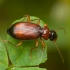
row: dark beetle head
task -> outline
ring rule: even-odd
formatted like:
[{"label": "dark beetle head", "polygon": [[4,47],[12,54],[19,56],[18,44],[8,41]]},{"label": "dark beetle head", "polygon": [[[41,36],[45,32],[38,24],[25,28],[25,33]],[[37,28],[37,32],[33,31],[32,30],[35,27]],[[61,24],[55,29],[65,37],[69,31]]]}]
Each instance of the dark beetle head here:
[{"label": "dark beetle head", "polygon": [[50,31],[49,39],[52,41],[56,41],[57,39],[57,33],[53,30]]}]

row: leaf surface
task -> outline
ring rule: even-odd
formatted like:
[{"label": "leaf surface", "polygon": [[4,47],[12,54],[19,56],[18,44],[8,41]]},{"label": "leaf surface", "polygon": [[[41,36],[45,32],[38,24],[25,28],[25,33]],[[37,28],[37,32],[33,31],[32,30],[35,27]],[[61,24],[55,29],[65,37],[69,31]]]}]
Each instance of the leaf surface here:
[{"label": "leaf surface", "polygon": [[8,58],[7,53],[4,42],[1,41],[1,38],[0,41],[0,70],[5,70],[8,66]]}]

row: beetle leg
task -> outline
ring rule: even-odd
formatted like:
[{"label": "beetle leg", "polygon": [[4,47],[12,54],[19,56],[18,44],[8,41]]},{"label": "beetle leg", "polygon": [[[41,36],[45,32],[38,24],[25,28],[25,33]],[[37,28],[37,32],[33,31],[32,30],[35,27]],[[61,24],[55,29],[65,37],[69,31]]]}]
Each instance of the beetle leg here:
[{"label": "beetle leg", "polygon": [[30,19],[30,15],[25,15],[23,16],[27,17],[27,22],[31,22]]},{"label": "beetle leg", "polygon": [[38,40],[36,40],[36,47],[38,47]]},{"label": "beetle leg", "polygon": [[27,22],[31,22],[30,19],[30,15],[27,15]]},{"label": "beetle leg", "polygon": [[40,20],[38,20],[37,24],[40,25]]},{"label": "beetle leg", "polygon": [[32,51],[36,48],[38,47],[38,40],[36,40],[36,46],[32,48],[31,47],[30,55],[30,59],[32,59]]},{"label": "beetle leg", "polygon": [[9,41],[8,42],[13,45],[18,47],[19,46],[23,43],[22,42],[21,40],[17,45],[14,44]]},{"label": "beetle leg", "polygon": [[3,42],[7,42],[15,46],[16,46],[16,45],[7,40],[2,40]]},{"label": "beetle leg", "polygon": [[30,21],[38,20],[37,24],[40,25],[40,19],[34,19]]},{"label": "beetle leg", "polygon": [[44,51],[45,45],[45,44],[42,38],[40,38],[40,40]]},{"label": "beetle leg", "polygon": [[20,46],[22,43],[22,41],[21,41],[16,45],[7,40],[2,40],[3,42],[7,42],[15,46]]},{"label": "beetle leg", "polygon": [[21,41],[15,46],[20,46],[22,43],[22,41]]}]

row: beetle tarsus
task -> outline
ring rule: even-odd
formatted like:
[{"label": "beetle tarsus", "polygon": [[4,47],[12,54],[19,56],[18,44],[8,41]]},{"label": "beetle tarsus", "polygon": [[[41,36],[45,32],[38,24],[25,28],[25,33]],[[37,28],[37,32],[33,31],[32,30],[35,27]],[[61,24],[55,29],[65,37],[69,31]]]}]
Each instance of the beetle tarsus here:
[{"label": "beetle tarsus", "polygon": [[22,41],[21,41],[15,46],[20,46],[22,43]]}]

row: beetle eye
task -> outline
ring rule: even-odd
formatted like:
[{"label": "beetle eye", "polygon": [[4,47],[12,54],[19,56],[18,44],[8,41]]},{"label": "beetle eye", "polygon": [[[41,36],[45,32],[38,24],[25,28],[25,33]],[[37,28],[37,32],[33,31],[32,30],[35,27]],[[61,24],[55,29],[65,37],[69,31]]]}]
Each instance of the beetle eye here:
[{"label": "beetle eye", "polygon": [[57,39],[57,35],[55,31],[53,30],[50,31],[50,36],[49,37],[51,41],[53,41]]}]

